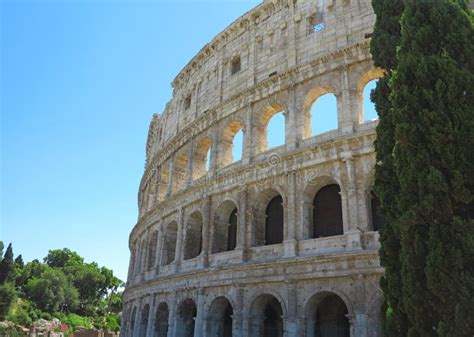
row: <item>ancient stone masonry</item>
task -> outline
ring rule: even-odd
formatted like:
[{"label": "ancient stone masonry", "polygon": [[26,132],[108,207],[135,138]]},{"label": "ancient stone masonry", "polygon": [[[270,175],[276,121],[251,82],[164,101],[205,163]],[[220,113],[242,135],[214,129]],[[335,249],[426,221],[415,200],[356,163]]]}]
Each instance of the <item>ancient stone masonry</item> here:
[{"label": "ancient stone masonry", "polygon": [[[378,259],[378,228],[384,224],[371,193],[375,160],[373,143],[377,121],[364,116],[362,101],[365,85],[383,74],[373,66],[369,52],[369,39],[375,19],[370,0],[267,0],[238,19],[206,45],[173,80],[173,97],[162,114],[154,115],[150,125],[146,149],[146,165],[138,196],[139,218],[130,235],[129,246],[131,253],[122,322],[122,334],[128,337],[162,336],[175,337],[298,337],[375,337],[380,335],[381,296],[378,283],[383,272]],[[316,101],[328,94],[335,98],[334,127],[319,133],[311,128]],[[284,145],[271,148],[267,136],[270,120],[281,113],[284,117]],[[237,135],[240,131],[243,136],[241,156],[235,154]],[[330,111],[316,111],[326,118]]]}]

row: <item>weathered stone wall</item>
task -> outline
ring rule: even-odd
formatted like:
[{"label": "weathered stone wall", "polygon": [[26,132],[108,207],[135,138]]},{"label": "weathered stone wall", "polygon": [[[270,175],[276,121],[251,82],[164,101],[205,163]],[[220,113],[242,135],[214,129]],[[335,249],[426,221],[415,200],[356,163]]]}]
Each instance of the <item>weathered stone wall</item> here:
[{"label": "weathered stone wall", "polygon": [[[373,67],[368,49],[370,35],[375,18],[369,0],[268,0],[236,20],[198,53],[173,81],[174,93],[163,114],[154,116],[150,127],[147,145],[147,163],[139,191],[139,219],[130,236],[131,257],[127,286],[124,296],[123,334],[132,337],[162,335],[158,326],[167,325],[167,336],[185,336],[189,327],[181,303],[194,302],[194,336],[223,336],[216,327],[226,302],[232,306],[232,336],[255,337],[262,333],[263,306],[273,297],[280,305],[284,336],[314,336],[314,322],[319,305],[331,294],[342,300],[347,310],[351,337],[379,336],[380,295],[378,281],[383,271],[378,260],[378,233],[373,230],[370,193],[373,180],[375,121],[365,122],[362,106],[362,90],[368,82],[381,76],[382,72]],[[313,199],[320,189],[330,184],[339,184],[342,211],[343,235],[315,238],[313,234]],[[338,128],[312,137],[309,128],[310,111],[313,103],[325,93],[334,93],[337,99]],[[278,194],[283,200],[283,243],[264,246],[266,210],[269,201]],[[268,120],[280,110],[285,113],[285,145],[267,150],[265,133]],[[225,251],[229,215],[237,208],[236,246],[233,250]],[[232,163],[232,138],[240,128],[244,134],[242,160]],[[211,149],[209,171],[205,170],[205,155]],[[314,25],[324,24],[322,31],[315,31]]]}]

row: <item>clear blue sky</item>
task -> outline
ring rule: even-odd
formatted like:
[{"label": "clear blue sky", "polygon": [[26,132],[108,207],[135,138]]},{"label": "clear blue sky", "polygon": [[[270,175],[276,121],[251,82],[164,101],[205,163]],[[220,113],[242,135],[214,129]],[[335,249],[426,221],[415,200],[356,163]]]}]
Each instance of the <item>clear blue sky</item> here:
[{"label": "clear blue sky", "polygon": [[172,92],[170,83],[184,65],[222,29],[261,1],[154,1],[70,0],[66,1],[2,0],[1,5],[1,221],[0,240],[13,243],[15,255],[21,253],[27,261],[37,258],[42,259],[49,249],[69,247],[90,260],[111,268],[125,281],[129,260],[128,235],[137,218],[137,192],[144,165],[145,145],[149,122],[153,113],[162,111]]},{"label": "clear blue sky", "polygon": [[[144,165],[146,136],[152,114],[163,110],[172,93],[170,83],[183,66],[210,40],[234,20],[260,2],[256,0],[225,1],[95,0],[2,0],[1,5],[1,215],[0,240],[13,243],[15,255],[21,253],[26,261],[43,258],[49,249],[68,247],[86,258],[113,269],[118,276],[125,280],[129,261],[128,236],[137,219],[137,192]],[[279,139],[274,139],[275,145],[283,140]],[[284,123],[276,119],[273,124]]]}]

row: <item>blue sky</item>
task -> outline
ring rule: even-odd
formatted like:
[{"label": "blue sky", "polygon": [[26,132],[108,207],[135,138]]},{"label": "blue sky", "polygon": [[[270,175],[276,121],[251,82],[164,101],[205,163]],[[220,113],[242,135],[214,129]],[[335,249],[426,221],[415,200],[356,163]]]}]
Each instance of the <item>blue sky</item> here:
[{"label": "blue sky", "polygon": [[230,23],[260,1],[149,1],[73,0],[69,1],[3,0],[1,4],[1,190],[1,223],[0,240],[13,243],[15,255],[21,253],[27,261],[44,257],[49,249],[69,247],[90,260],[111,268],[124,280],[129,266],[128,235],[137,218],[137,190],[144,166],[145,144],[149,122],[154,112],[161,112],[172,93],[170,83],[183,66],[210,40]]},{"label": "blue sky", "polygon": [[[170,83],[183,66],[210,40],[234,20],[260,2],[248,0],[233,1],[87,0],[54,1],[28,0],[2,0],[1,5],[1,215],[0,240],[13,243],[15,255],[21,253],[26,261],[43,258],[49,249],[68,247],[86,258],[113,269],[118,276],[125,281],[129,260],[128,235],[137,218],[137,190],[144,166],[146,136],[152,114],[163,110],[172,93]],[[280,143],[281,139],[270,140],[269,145]]]}]

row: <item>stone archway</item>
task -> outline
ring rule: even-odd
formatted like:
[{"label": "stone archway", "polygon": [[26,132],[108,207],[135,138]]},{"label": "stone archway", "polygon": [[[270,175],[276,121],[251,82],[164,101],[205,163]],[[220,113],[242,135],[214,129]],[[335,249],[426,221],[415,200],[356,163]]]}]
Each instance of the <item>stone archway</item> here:
[{"label": "stone archway", "polygon": [[221,296],[216,298],[212,303],[210,307],[207,319],[207,337],[233,337],[232,329],[233,331],[233,308],[231,304],[225,297]]},{"label": "stone archway", "polygon": [[316,194],[313,201],[313,238],[326,237],[338,235],[342,235],[344,231],[343,228],[342,204],[339,185],[333,184],[322,187]]},{"label": "stone archway", "polygon": [[140,319],[140,321],[138,333],[138,337],[146,337],[149,314],[150,308],[148,304],[147,304],[143,307]]},{"label": "stone archway", "polygon": [[195,321],[197,314],[197,308],[195,302],[189,298],[182,301],[179,306],[177,314],[175,334],[176,337],[194,337],[195,325]]},{"label": "stone archway", "polygon": [[169,311],[168,306],[165,302],[161,302],[158,306],[155,317],[155,325],[154,327],[155,331],[154,336],[157,337],[167,337],[168,333],[168,329]]},{"label": "stone archway", "polygon": [[306,337],[350,337],[350,325],[348,317],[348,309],[344,301],[336,294],[329,292],[317,293],[309,300],[305,310],[306,316]]},{"label": "stone archway", "polygon": [[214,254],[222,252],[234,250],[236,246],[237,230],[238,221],[237,212],[237,206],[235,202],[230,200],[226,200],[220,205],[216,211],[216,216],[213,224],[212,235],[211,253]]},{"label": "stone archway", "polygon": [[269,294],[262,294],[255,299],[251,305],[249,319],[249,336],[256,337],[283,337],[283,310],[281,305],[277,298]]}]

